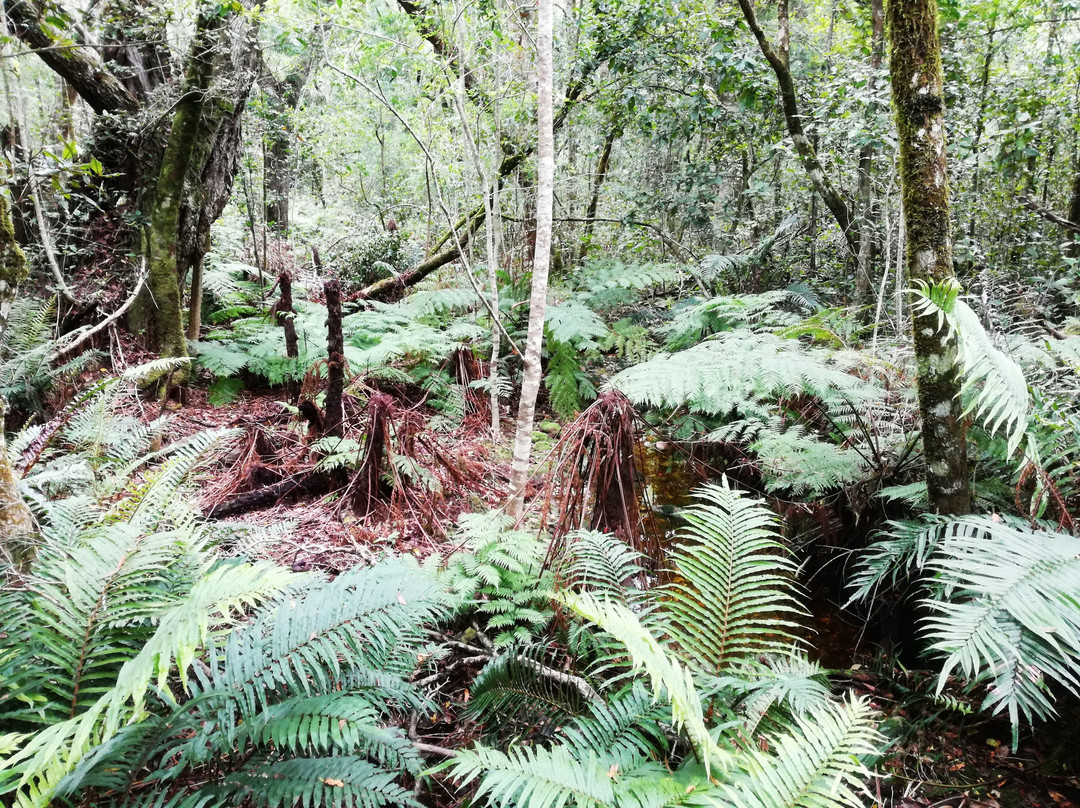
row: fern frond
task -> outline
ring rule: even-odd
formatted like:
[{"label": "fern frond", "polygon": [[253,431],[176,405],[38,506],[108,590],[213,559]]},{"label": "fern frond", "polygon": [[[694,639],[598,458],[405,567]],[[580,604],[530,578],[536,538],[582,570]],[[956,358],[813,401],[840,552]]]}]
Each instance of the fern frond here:
[{"label": "fern frond", "polygon": [[581,808],[610,806],[614,799],[612,778],[595,756],[578,761],[566,747],[556,746],[550,749],[513,746],[505,753],[482,746],[458,752],[451,767],[453,775],[464,786],[480,777],[476,798],[489,805],[527,805],[531,808],[562,808],[570,803]]},{"label": "fern frond", "polygon": [[364,758],[356,756],[297,758],[253,764],[238,772],[228,775],[219,783],[205,789],[206,794],[227,799],[232,804],[248,803],[269,808],[288,808],[300,804],[314,808],[348,806],[363,808],[380,808],[387,805],[420,806],[411,793],[396,783],[396,773],[385,771]]},{"label": "fern frond", "polygon": [[695,497],[703,501],[681,512],[689,526],[681,531],[674,557],[678,580],[664,589],[666,628],[691,659],[698,661],[702,668],[715,672],[732,663],[767,653],[783,653],[800,642],[792,630],[797,624],[788,617],[805,613],[792,594],[792,582],[798,570],[777,538],[774,515],[763,505],[726,486],[708,485],[695,490]]},{"label": "fern frond", "polygon": [[565,541],[565,549],[556,566],[556,577],[564,587],[581,591],[590,591],[600,596],[628,604],[635,599],[635,590],[628,588],[627,583],[642,572],[642,555],[616,536],[596,531],[581,530],[568,534]]},{"label": "fern frond", "polygon": [[982,709],[1008,712],[1015,730],[1021,714],[1029,721],[1033,716],[1046,717],[1054,711],[1048,683],[1056,683],[1074,695],[1080,695],[1080,605],[1074,596],[1080,577],[1080,540],[1070,535],[1033,529],[1021,520],[967,517],[941,525],[944,537],[926,569],[934,575],[935,591],[922,601],[933,613],[923,629],[932,649],[944,658],[937,689],[940,693],[948,677],[958,671],[970,679],[986,679],[990,687]]},{"label": "fern frond", "polygon": [[963,414],[973,413],[982,420],[991,435],[1002,429],[1007,435],[1010,454],[1018,448],[1027,428],[1030,406],[1028,388],[1023,372],[1017,363],[996,347],[972,309],[958,297],[960,286],[953,278],[943,284],[932,287],[925,284],[917,288],[913,306],[920,314],[937,316],[948,325],[948,339],[956,339],[958,361],[962,367],[963,381],[961,393],[973,396]]},{"label": "fern frond", "polygon": [[599,626],[627,647],[634,669],[642,668],[651,680],[654,700],[665,691],[672,707],[673,722],[677,727],[684,728],[700,759],[704,762],[707,773],[710,767],[727,768],[729,755],[716,744],[706,727],[700,700],[691,673],[666,651],[656,639],[642,624],[636,615],[623,605],[596,598],[588,594],[563,593],[560,598],[574,612]]},{"label": "fern frond", "polygon": [[860,758],[874,758],[880,753],[884,740],[877,731],[872,709],[865,700],[854,699],[845,703],[814,711],[810,717],[795,717],[788,733],[771,739],[772,755],[753,748],[747,750],[742,761],[745,768],[719,789],[717,804],[734,808],[833,808],[840,805],[861,808],[865,791],[863,783],[870,775]]}]

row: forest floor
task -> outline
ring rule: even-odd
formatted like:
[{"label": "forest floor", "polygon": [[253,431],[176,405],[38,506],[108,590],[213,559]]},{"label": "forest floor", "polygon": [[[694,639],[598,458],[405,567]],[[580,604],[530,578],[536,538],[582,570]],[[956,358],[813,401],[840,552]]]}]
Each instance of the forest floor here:
[{"label": "forest floor", "polygon": [[[877,769],[883,776],[871,784],[875,805],[914,808],[1074,808],[1080,805],[1080,779],[1071,774],[1080,755],[1080,735],[1054,736],[1044,729],[1022,732],[1017,750],[1011,750],[1009,721],[958,710],[946,700],[929,698],[935,686],[932,671],[902,668],[892,656],[873,650],[856,618],[840,610],[833,599],[816,597],[811,605],[822,663],[831,666],[836,686],[868,697],[886,718],[882,729],[898,740]],[[463,512],[498,508],[507,482],[508,457],[491,447],[487,412],[471,412],[459,426],[434,434],[415,425],[430,416],[420,401],[405,401],[395,411],[398,449],[406,445],[435,481],[422,497],[406,497],[383,503],[366,518],[352,513],[348,490],[333,490],[313,496],[292,496],[229,518],[266,529],[261,540],[238,549],[250,556],[267,558],[298,570],[316,569],[331,574],[374,559],[383,552],[408,553],[421,558],[453,551],[455,540],[444,531]],[[225,407],[211,405],[203,388],[190,386],[182,402],[144,408],[146,420],[170,410],[167,442],[204,430],[225,428],[239,431],[201,478],[200,502],[205,511],[291,473],[311,471],[319,457],[281,390],[245,391]],[[470,744],[478,730],[463,719],[471,682],[485,660],[468,654],[466,642],[447,635],[461,646],[445,663],[454,670],[437,684],[442,714],[411,719],[410,735],[434,747],[452,749]],[[687,484],[687,476],[652,481],[661,492]],[[345,438],[363,433],[363,414],[357,411],[346,428]],[[535,500],[542,500],[542,478],[529,488]],[[1078,726],[1080,715],[1058,721],[1057,726]],[[546,452],[556,437],[537,434]]]}]

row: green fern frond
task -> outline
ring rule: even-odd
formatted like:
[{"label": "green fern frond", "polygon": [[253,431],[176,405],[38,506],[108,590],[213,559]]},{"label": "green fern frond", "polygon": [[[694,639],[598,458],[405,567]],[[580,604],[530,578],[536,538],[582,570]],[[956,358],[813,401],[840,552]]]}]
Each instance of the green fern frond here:
[{"label": "green fern frond", "polygon": [[251,721],[245,732],[258,744],[292,752],[339,753],[361,752],[388,769],[416,773],[422,768],[422,761],[412,744],[398,728],[379,728],[380,712],[369,699],[346,691],[291,699],[268,707]]},{"label": "green fern frond", "polygon": [[751,747],[740,760],[744,769],[720,787],[715,804],[734,808],[833,808],[840,805],[861,808],[865,792],[864,782],[870,775],[860,757],[871,759],[879,755],[884,741],[877,731],[872,709],[865,700],[854,699],[840,705],[832,704],[805,717],[795,717],[788,733],[770,739],[772,755]]},{"label": "green fern frond", "polygon": [[678,580],[664,589],[666,628],[679,645],[705,670],[716,672],[724,666],[765,653],[783,653],[800,643],[792,629],[798,625],[788,617],[805,613],[791,593],[797,568],[778,539],[775,529],[776,517],[763,505],[728,487],[708,485],[694,491],[700,502],[681,512],[689,526],[682,530],[673,556]]},{"label": "green fern frond", "polygon": [[627,583],[641,573],[643,555],[614,535],[581,529],[569,534],[566,538],[564,551],[555,568],[556,576],[562,586],[579,591],[589,591],[600,596],[629,604],[634,598],[635,590],[626,588]]},{"label": "green fern frond", "polygon": [[396,782],[397,774],[383,770],[364,758],[355,756],[297,758],[253,764],[225,777],[220,783],[209,787],[205,790],[209,795],[227,799],[230,804],[248,803],[269,808],[288,808],[300,804],[314,808],[349,806],[360,808],[381,808],[388,805],[420,806],[411,793]]},{"label": "green fern frond", "polygon": [[575,757],[582,760],[602,749],[605,758],[613,760],[622,772],[626,772],[642,760],[667,748],[667,740],[659,723],[670,719],[670,712],[653,703],[648,693],[640,683],[635,683],[626,693],[606,703],[592,705],[588,714],[576,717],[561,729],[563,742]]},{"label": "green fern frond", "polygon": [[1030,406],[1028,388],[1023,372],[1017,363],[996,347],[973,310],[959,298],[960,286],[953,278],[941,284],[917,286],[913,308],[922,315],[938,315],[939,323],[948,324],[948,339],[956,339],[957,355],[963,374],[962,394],[971,395],[971,401],[965,409],[965,415],[974,412],[991,434],[1003,429],[1008,437],[1008,447],[1010,454],[1018,448],[1027,428]]},{"label": "green fern frond", "polygon": [[637,405],[664,410],[685,408],[693,412],[722,416],[745,411],[748,401],[810,395],[861,403],[879,399],[882,394],[878,386],[849,373],[863,361],[859,356],[806,347],[796,340],[786,340],[771,334],[740,331],[721,335],[686,350],[671,354],[662,354],[617,374],[604,388],[616,387]]},{"label": "green fern frond", "polygon": [[611,806],[614,799],[612,778],[595,756],[578,761],[566,747],[556,746],[550,749],[512,746],[506,753],[483,747],[458,752],[451,767],[452,774],[464,786],[480,777],[476,798],[489,805],[526,805],[530,808],[562,808],[569,803],[582,808]]},{"label": "green fern frond", "polygon": [[707,774],[711,767],[725,769],[729,763],[729,754],[719,747],[706,726],[699,696],[690,671],[671,655],[642,624],[636,615],[623,605],[600,599],[588,594],[562,593],[560,597],[566,605],[578,615],[594,623],[626,646],[634,669],[642,668],[651,681],[654,700],[665,692],[671,704],[673,723],[680,728],[684,728],[699,758],[705,765]]},{"label": "green fern frond", "polygon": [[599,341],[608,336],[610,330],[604,321],[591,309],[579,302],[572,300],[564,302],[549,304],[546,310],[545,325],[552,339],[574,346],[578,350],[594,349],[599,347]]}]

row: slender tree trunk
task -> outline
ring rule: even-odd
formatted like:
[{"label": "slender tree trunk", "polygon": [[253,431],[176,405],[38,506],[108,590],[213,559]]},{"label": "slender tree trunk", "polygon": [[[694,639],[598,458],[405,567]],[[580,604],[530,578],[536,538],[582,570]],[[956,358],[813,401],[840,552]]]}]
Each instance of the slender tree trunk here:
[{"label": "slender tree trunk", "polygon": [[217,33],[224,23],[223,18],[209,10],[200,13],[180,99],[177,103],[162,162],[146,239],[148,275],[144,305],[149,309],[155,347],[162,357],[182,357],[187,355],[178,272],[178,240],[186,177],[196,148],[206,95],[214,72],[214,48],[218,40]]},{"label": "slender tree trunk", "polygon": [[803,117],[799,112],[796,92],[789,65],[789,48],[790,38],[788,25],[787,0],[780,0],[778,10],[779,34],[776,46],[772,45],[758,22],[754,8],[754,0],[738,0],[747,23],[756,39],[763,54],[776,75],[781,96],[787,127],[798,155],[810,180],[837,223],[853,255],[858,254],[858,241],[851,216],[845,201],[829,180],[818,158],[817,152],[807,135],[803,126]]},{"label": "slender tree trunk", "polygon": [[[953,279],[945,133],[942,66],[937,26],[937,4],[935,0],[890,0],[888,7],[891,82],[899,135],[901,185],[907,236],[907,269],[910,280],[938,284]],[[943,514],[962,514],[971,511],[971,497],[967,458],[965,425],[961,415],[960,386],[955,343],[949,341],[936,316],[915,316],[913,322],[919,404],[923,423],[923,439],[930,510]]]},{"label": "slender tree trunk", "polygon": [[523,513],[525,489],[528,478],[536,400],[541,382],[541,361],[552,234],[555,172],[553,108],[553,0],[538,0],[537,42],[538,108],[538,123],[536,217],[536,233],[530,304],[530,313],[525,352],[523,378],[516,424],[514,451],[510,481],[510,497],[507,509],[512,518],[520,519]]},{"label": "slender tree trunk", "polygon": [[[21,495],[14,472],[7,454],[4,432],[4,416],[7,402],[0,393],[0,541],[4,554],[21,569],[32,559],[28,541],[36,532],[36,527],[32,514]],[[28,271],[24,253],[16,241],[7,199],[0,195],[0,341],[7,327],[11,304],[16,295],[18,284],[26,278]]]},{"label": "slender tree trunk", "polygon": [[[863,307],[870,302],[872,291],[870,268],[875,239],[875,229],[873,225],[874,204],[872,178],[875,150],[873,144],[868,143],[860,149],[858,190],[860,222],[858,226],[859,244],[856,267],[856,303]],[[883,0],[871,0],[871,55],[867,80],[867,94],[872,97],[876,88],[878,73],[882,62],[884,50],[884,13]]]},{"label": "slender tree trunk", "polygon": [[619,134],[620,126],[614,122],[605,138],[594,176],[592,192],[585,216],[585,222],[583,230],[578,258],[579,262],[584,260],[591,242],[595,219],[597,214],[601,190],[609,169],[611,153],[615,141]]},{"label": "slender tree trunk", "polygon": [[344,347],[342,324],[341,289],[340,281],[333,279],[324,284],[327,312],[327,327],[328,367],[324,414],[324,435],[342,438],[344,421],[343,404],[344,374]]},{"label": "slender tree trunk", "polygon": [[981,142],[984,131],[987,106],[989,81],[994,51],[997,17],[997,4],[995,4],[991,17],[987,37],[987,42],[980,75],[979,98],[974,133],[972,139],[971,149],[975,159],[972,175],[971,200],[971,208],[968,229],[968,238],[974,238],[976,225],[976,211],[980,196],[981,176],[980,172]]}]

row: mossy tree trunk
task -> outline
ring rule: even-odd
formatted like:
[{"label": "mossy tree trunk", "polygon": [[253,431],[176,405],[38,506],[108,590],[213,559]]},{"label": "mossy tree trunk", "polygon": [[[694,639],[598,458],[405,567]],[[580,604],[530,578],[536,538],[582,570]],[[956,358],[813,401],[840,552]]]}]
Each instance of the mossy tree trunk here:
[{"label": "mossy tree trunk", "polygon": [[[911,281],[939,284],[953,277],[944,115],[943,82],[936,0],[889,0],[887,14],[889,32],[891,85],[899,134],[901,183],[907,240],[907,270]],[[923,424],[923,439],[930,510],[943,514],[962,514],[971,511],[971,495],[967,459],[965,422],[961,416],[960,383],[955,344],[946,339],[946,333],[935,316],[915,316],[913,321],[919,403]]]},{"label": "mossy tree trunk", "polygon": [[161,357],[182,357],[187,355],[178,269],[178,243],[186,176],[196,151],[206,98],[214,72],[214,54],[225,19],[210,8],[203,8],[200,12],[180,98],[176,103],[171,126],[160,168],[153,206],[145,240],[148,274],[143,304],[152,333],[152,343]]},{"label": "mossy tree trunk", "polygon": [[[5,556],[20,567],[28,563],[31,558],[29,540],[37,531],[31,512],[20,494],[15,474],[7,454],[4,430],[5,398],[0,394],[0,538]],[[25,255],[16,240],[6,197],[0,195],[0,341],[6,331],[11,304],[15,297],[19,283],[26,278],[28,271]]]}]

